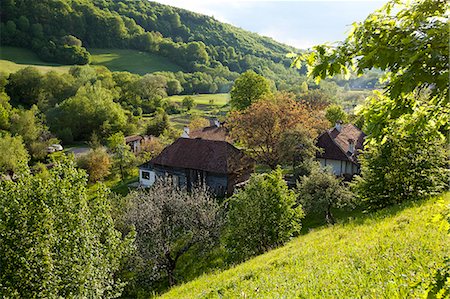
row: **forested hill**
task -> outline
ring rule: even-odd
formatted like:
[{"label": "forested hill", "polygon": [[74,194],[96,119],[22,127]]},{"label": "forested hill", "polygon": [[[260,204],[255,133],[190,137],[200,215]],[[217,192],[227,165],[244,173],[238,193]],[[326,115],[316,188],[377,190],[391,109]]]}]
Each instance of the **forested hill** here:
[{"label": "forested hill", "polygon": [[148,52],[166,57],[183,68],[185,72],[198,72],[219,78],[218,82],[233,81],[238,73],[251,69],[273,80],[278,85],[282,81],[286,84],[297,82],[300,71],[289,68],[291,61],[285,54],[295,50],[273,40],[218,21],[211,17],[145,0],[45,0],[39,1],[17,0],[2,0],[1,5],[1,41],[3,45],[18,46],[32,49],[45,61],[67,64],[87,64],[90,60],[89,48],[112,48],[133,49]]},{"label": "forested hill", "polygon": [[[248,54],[271,59],[278,62],[284,59],[287,52],[295,50],[293,48],[275,41],[271,38],[265,37],[259,35],[216,20],[212,17],[165,5],[150,1],[140,0],[130,0],[118,1],[110,0],[106,1],[100,0],[94,0],[95,5],[101,8],[110,10],[133,19],[142,27],[146,30],[160,32],[163,36],[168,37],[175,41],[180,42],[203,41],[207,46],[222,47],[219,51],[224,48],[232,47],[236,54],[243,55]],[[224,57],[218,57],[222,62]]]}]

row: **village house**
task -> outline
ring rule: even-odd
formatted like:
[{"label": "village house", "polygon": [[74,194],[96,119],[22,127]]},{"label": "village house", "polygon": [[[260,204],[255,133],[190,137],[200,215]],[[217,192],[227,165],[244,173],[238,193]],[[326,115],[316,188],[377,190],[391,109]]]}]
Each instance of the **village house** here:
[{"label": "village house", "polygon": [[140,152],[141,151],[141,147],[143,144],[145,142],[153,138],[152,136],[148,136],[144,135],[145,136],[137,135],[133,135],[131,136],[126,136],[125,139],[125,143],[129,146],[130,146],[131,151],[136,154]]},{"label": "village house", "polygon": [[333,128],[326,131],[319,136],[317,141],[317,145],[322,151],[317,153],[316,157],[317,159],[323,167],[329,166],[336,176],[343,176],[348,179],[360,172],[360,165],[357,158],[363,146],[365,135],[361,130],[352,124],[343,125],[339,122]]},{"label": "village house", "polygon": [[140,186],[148,187],[154,184],[158,178],[170,177],[174,183],[182,187],[189,189],[196,184],[204,184],[209,187],[212,192],[219,196],[231,195],[234,191],[236,185],[246,181],[250,176],[254,169],[255,162],[241,151],[229,143],[224,141],[201,139],[179,138],[172,144],[167,147],[156,157],[139,167]]}]

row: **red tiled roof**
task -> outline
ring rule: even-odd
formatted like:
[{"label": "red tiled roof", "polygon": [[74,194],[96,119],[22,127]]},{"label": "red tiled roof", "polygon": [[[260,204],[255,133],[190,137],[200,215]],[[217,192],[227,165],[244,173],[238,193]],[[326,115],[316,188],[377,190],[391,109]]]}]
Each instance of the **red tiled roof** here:
[{"label": "red tiled roof", "polygon": [[228,132],[226,128],[224,127],[210,126],[191,132],[189,135],[190,138],[198,138],[210,140],[224,141],[228,140]]},{"label": "red tiled roof", "polygon": [[[318,147],[323,149],[323,152],[316,155],[319,158],[349,161],[358,164],[357,157],[359,153],[363,148],[364,139],[365,135],[360,129],[351,124],[342,125],[340,131],[335,127],[323,133],[318,137],[317,144]],[[353,139],[354,145],[354,152],[352,153],[349,152],[349,141]]]},{"label": "red tiled roof", "polygon": [[175,142],[164,149],[159,155],[148,162],[151,165],[159,165],[169,167],[173,167],[200,170],[216,173],[225,174],[235,173],[241,170],[249,167],[253,167],[254,163],[253,159],[249,158],[241,151],[229,143],[224,141],[199,139],[179,138]]}]

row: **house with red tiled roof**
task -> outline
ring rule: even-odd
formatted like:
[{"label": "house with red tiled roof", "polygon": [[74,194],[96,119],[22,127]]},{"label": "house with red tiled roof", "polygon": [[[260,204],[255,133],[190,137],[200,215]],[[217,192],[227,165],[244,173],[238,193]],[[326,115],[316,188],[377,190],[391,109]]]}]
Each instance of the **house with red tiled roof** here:
[{"label": "house with red tiled roof", "polygon": [[352,124],[345,124],[337,123],[335,127],[326,131],[319,136],[316,145],[322,150],[316,154],[316,158],[323,167],[330,167],[334,174],[341,176],[350,177],[360,172],[360,165],[358,161],[358,155],[363,150],[365,135],[361,130]]},{"label": "house with red tiled roof", "polygon": [[156,157],[139,167],[140,177],[140,185],[147,187],[153,185],[158,178],[170,177],[172,181],[181,187],[185,187],[189,189],[196,184],[204,184],[208,186],[211,191],[220,196],[228,195],[232,194],[237,184],[244,182],[249,178],[254,169],[255,162],[241,151],[226,141],[201,139],[179,138],[172,144],[167,147]]},{"label": "house with red tiled roof", "polygon": [[217,120],[210,120],[211,125],[197,130],[190,131],[188,127],[185,127],[183,133],[181,137],[185,138],[198,139],[202,139],[222,141],[230,141],[229,133],[227,128],[222,123]]}]

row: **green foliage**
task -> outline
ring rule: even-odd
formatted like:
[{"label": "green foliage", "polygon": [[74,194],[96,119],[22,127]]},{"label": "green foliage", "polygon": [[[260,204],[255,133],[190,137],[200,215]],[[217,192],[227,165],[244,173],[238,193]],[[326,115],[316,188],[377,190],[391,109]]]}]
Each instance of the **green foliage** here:
[{"label": "green foliage", "polygon": [[[397,203],[407,200],[425,198],[448,189],[449,172],[447,168],[448,158],[448,151],[445,138],[439,131],[439,123],[433,121],[426,109],[420,102],[416,102],[413,108],[415,112],[411,114],[403,114],[396,119],[382,125],[383,134],[381,141],[373,138],[366,143],[366,148],[361,161],[362,165],[362,177],[357,180],[356,189],[361,199],[374,208]],[[385,98],[378,98],[377,100],[373,99],[368,110],[372,112],[376,111],[383,112],[374,107],[387,107],[392,100]],[[375,115],[369,119],[369,125],[374,125]]]},{"label": "green foliage", "polygon": [[158,137],[164,133],[164,132],[170,128],[170,124],[168,116],[166,112],[162,110],[163,111],[159,110],[149,124],[146,131],[147,135]]},{"label": "green foliage", "polygon": [[422,198],[440,192],[448,186],[446,165],[445,140],[444,134],[449,132],[449,114],[450,108],[448,100],[449,90],[448,80],[449,72],[448,58],[449,48],[446,12],[447,8],[446,1],[419,0],[414,2],[390,1],[381,9],[368,16],[364,22],[356,24],[344,43],[333,49],[323,45],[315,47],[315,51],[307,56],[303,55],[298,57],[296,63],[306,58],[312,76],[318,79],[347,71],[347,67],[354,67],[359,75],[365,70],[377,68],[387,72],[385,78],[385,92],[383,96],[376,93],[358,113],[364,115],[365,132],[369,134],[366,143],[366,152],[362,159],[362,176],[357,186],[358,193],[371,207],[378,207],[400,202],[404,200]]},{"label": "green foliage", "polygon": [[240,76],[236,80],[230,93],[231,97],[230,103],[232,108],[239,110],[243,110],[248,107],[254,102],[271,93],[269,81],[262,76],[257,74],[253,71],[247,71]]},{"label": "green foliage", "polygon": [[343,121],[341,122],[346,123],[348,122],[348,116],[347,114],[340,105],[333,104],[333,105],[328,106],[326,110],[325,116],[332,125],[333,125],[339,121]]},{"label": "green foliage", "polygon": [[28,298],[35,297],[90,297],[115,298],[119,296],[124,283],[116,279],[115,274],[123,257],[131,250],[133,235],[123,236],[116,230],[110,214],[109,193],[104,187],[98,186],[90,196],[86,187],[86,175],[75,168],[73,162],[66,160],[55,165],[46,176],[38,174],[21,176],[15,182],[9,181],[0,182],[0,261],[2,268],[0,275],[3,296]]},{"label": "green foliage", "polygon": [[300,231],[303,214],[302,207],[296,204],[296,197],[293,191],[289,190],[282,176],[281,168],[279,168],[268,174],[253,175],[245,188],[234,195],[228,200],[229,208],[227,226],[226,245],[231,254],[237,258],[247,258],[264,252],[280,245],[289,240],[292,236]]},{"label": "green foliage", "polygon": [[[437,270],[444,266],[444,257],[449,255],[448,236],[447,232],[439,229],[440,223],[431,222],[435,215],[441,212],[441,207],[436,204],[436,198],[426,201],[405,204],[388,208],[371,214],[353,218],[333,226],[316,229],[289,242],[283,247],[269,252],[223,272],[217,272],[205,275],[193,281],[172,289],[160,298],[238,298],[243,297],[254,298],[423,298],[427,291],[428,285]],[[446,195],[445,204],[449,204],[450,197]]]},{"label": "green foliage", "polygon": [[27,67],[16,72],[10,75],[8,82],[6,86],[6,91],[11,99],[12,103],[18,105],[22,105],[27,108],[31,107],[33,104],[37,104],[40,98],[41,94],[41,86],[40,86],[42,78],[41,75],[37,69],[31,67]]},{"label": "green foliage", "polygon": [[193,98],[189,96],[185,97],[184,97],[182,101],[182,107],[188,111],[195,107],[195,102]]},{"label": "green foliage", "polygon": [[20,173],[26,171],[28,166],[29,155],[23,143],[21,136],[12,137],[8,134],[4,134],[0,133],[0,152],[2,153],[0,156],[0,174],[4,174],[6,172],[11,171],[15,173]]},{"label": "green foliage", "polygon": [[323,169],[320,165],[315,163],[309,175],[301,177],[297,185],[299,201],[304,209],[307,213],[314,212],[318,212],[323,214],[328,223],[334,224],[335,220],[331,212],[332,208],[341,208],[351,203],[352,195],[350,191],[343,185],[342,180],[337,178],[329,169]]},{"label": "green foliage", "polygon": [[136,159],[129,146],[125,142],[125,138],[122,132],[119,132],[112,135],[108,138],[108,147],[113,154],[113,169],[117,172],[119,172],[122,182],[127,174],[128,175],[135,166]]},{"label": "green foliage", "polygon": [[125,110],[117,103],[113,102],[113,94],[108,90],[102,87],[100,84],[82,86],[77,92],[75,96],[63,101],[60,105],[50,110],[47,117],[51,130],[57,134],[62,139],[67,138],[68,133],[63,130],[70,130],[70,134],[74,140],[87,140],[95,130],[102,136],[106,136],[112,133],[120,131],[126,131],[128,118]]}]

